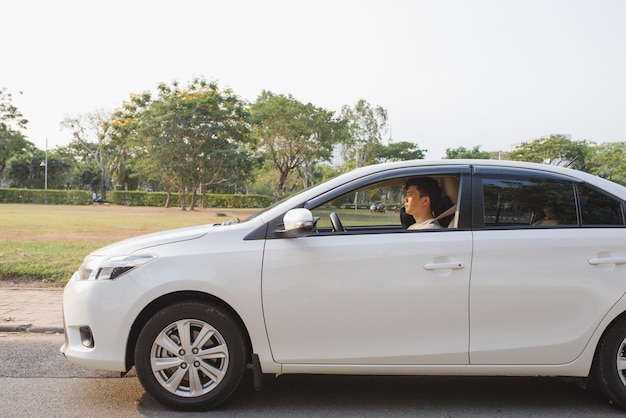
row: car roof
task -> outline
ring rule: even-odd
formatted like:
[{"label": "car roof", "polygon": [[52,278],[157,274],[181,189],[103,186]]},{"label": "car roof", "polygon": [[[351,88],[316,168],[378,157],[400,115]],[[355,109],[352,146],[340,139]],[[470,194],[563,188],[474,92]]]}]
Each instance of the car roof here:
[{"label": "car roof", "polygon": [[438,167],[471,166],[475,167],[479,166],[503,168],[512,168],[527,169],[552,173],[559,174],[577,179],[597,186],[621,198],[626,200],[626,187],[611,181],[592,174],[570,168],[559,166],[538,163],[507,160],[477,159],[442,159],[438,160],[411,160],[379,164],[368,166],[358,170],[362,176],[386,170],[409,167],[423,167],[434,166]]}]

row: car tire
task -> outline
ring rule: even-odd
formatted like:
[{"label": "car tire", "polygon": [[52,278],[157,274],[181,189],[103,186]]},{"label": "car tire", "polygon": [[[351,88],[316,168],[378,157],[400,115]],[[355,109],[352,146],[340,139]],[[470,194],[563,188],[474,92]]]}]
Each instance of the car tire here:
[{"label": "car tire", "polygon": [[610,327],[600,341],[597,349],[592,372],[592,381],[597,389],[611,402],[623,408],[626,408],[626,317],[621,317]]},{"label": "car tire", "polygon": [[245,370],[246,348],[240,326],[224,311],[214,306],[199,302],[180,302],[162,309],[149,319],[139,334],[135,350],[135,365],[138,377],[145,390],[159,402],[171,408],[186,411],[203,411],[214,407],[228,398],[238,386]]}]

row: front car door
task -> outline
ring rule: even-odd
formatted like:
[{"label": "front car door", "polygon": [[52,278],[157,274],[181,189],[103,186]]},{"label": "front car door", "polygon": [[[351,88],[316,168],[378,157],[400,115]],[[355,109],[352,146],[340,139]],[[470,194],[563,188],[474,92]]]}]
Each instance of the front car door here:
[{"label": "front car door", "polygon": [[[470,208],[469,169],[456,168],[454,172],[440,173],[414,170],[411,174],[378,176],[369,183],[365,181],[354,182],[306,204],[319,219],[317,231],[306,237],[291,239],[278,236],[267,239],[264,256],[262,284],[264,313],[274,361],[285,364],[351,364],[374,365],[468,364],[468,295],[472,244],[471,231],[466,227],[464,208]],[[447,229],[407,231],[401,226],[399,210],[402,200],[402,185],[410,175],[435,175],[442,180],[456,180],[457,187],[451,200],[457,204],[456,217]],[[332,232],[328,218],[331,211],[338,214],[346,231]]]}]

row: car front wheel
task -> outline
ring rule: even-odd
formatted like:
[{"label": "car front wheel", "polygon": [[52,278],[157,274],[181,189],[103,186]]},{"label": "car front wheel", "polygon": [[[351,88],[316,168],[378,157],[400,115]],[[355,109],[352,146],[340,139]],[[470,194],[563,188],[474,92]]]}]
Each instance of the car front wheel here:
[{"label": "car front wheel", "polygon": [[156,313],[146,324],[139,335],[135,349],[135,365],[138,377],[146,391],[162,404],[178,410],[207,410],[221,403],[231,395],[240,383],[245,367],[246,350],[240,327],[228,314],[213,306],[198,302],[181,302],[167,307]]},{"label": "car front wheel", "polygon": [[600,341],[597,351],[593,369],[593,381],[607,398],[611,402],[623,408],[626,408],[626,317],[623,317],[613,324]]}]

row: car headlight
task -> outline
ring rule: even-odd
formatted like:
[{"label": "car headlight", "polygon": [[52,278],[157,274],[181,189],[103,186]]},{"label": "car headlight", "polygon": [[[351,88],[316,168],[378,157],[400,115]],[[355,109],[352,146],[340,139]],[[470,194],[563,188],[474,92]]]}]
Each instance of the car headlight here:
[{"label": "car headlight", "polygon": [[117,278],[131,270],[157,258],[154,254],[137,254],[135,255],[111,256],[112,257],[98,256],[87,256],[78,271],[78,280],[111,280]]}]

